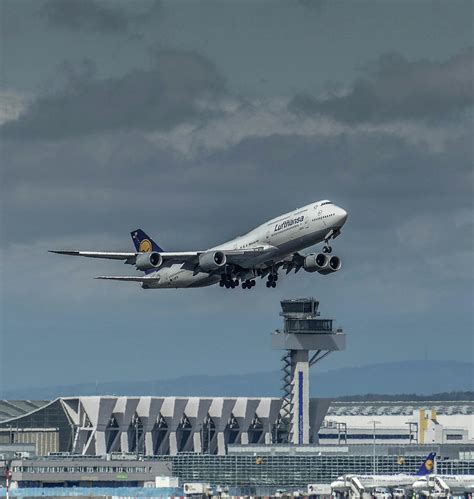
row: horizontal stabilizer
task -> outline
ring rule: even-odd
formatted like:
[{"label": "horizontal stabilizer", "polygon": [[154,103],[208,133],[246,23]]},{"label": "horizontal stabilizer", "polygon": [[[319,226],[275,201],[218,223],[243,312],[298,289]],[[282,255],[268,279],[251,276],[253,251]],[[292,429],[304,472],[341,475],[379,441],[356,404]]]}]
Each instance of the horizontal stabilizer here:
[{"label": "horizontal stabilizer", "polygon": [[135,276],[99,276],[94,278],[97,279],[105,280],[124,281],[137,282],[146,283],[156,282],[160,281],[160,277]]}]

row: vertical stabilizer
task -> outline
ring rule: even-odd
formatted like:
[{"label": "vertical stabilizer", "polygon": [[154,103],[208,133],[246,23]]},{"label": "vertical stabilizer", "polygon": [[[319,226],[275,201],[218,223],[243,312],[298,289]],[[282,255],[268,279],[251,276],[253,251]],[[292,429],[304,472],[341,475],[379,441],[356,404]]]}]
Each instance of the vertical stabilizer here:
[{"label": "vertical stabilizer", "polygon": [[149,252],[154,251],[159,252],[163,252],[163,249],[149,236],[141,229],[137,229],[133,231],[132,230],[131,235],[135,248],[137,252]]}]

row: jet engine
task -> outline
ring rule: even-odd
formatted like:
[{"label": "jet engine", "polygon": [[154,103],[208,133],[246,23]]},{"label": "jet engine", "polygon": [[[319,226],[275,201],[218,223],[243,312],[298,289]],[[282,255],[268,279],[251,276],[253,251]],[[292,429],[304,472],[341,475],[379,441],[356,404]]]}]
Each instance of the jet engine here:
[{"label": "jet engine", "polygon": [[331,256],[328,263],[327,267],[321,270],[318,270],[319,273],[323,275],[329,274],[337,271],[341,269],[342,267],[342,262],[340,258],[336,256]]},{"label": "jet engine", "polygon": [[142,271],[151,269],[158,268],[162,265],[163,259],[159,252],[144,252],[137,255],[135,264],[137,269]]},{"label": "jet engine", "polygon": [[327,267],[329,263],[329,256],[323,253],[319,253],[317,254],[310,254],[305,257],[303,266],[306,271],[309,272],[321,271]]},{"label": "jet engine", "polygon": [[221,251],[209,251],[211,252],[206,252],[199,255],[199,265],[202,270],[206,272],[212,271],[224,266],[226,262],[226,258],[225,254]]}]

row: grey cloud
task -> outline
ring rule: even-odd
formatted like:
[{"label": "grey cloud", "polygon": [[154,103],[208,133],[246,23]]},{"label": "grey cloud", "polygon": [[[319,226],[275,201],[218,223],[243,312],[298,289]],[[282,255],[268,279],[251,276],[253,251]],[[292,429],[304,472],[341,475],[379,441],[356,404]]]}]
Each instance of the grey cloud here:
[{"label": "grey cloud", "polygon": [[141,13],[131,12],[124,2],[101,0],[82,0],[78,1],[74,0],[47,0],[40,10],[40,14],[45,18],[50,26],[67,30],[109,33],[123,33],[127,31],[133,23],[145,21],[154,13],[159,9],[159,2],[155,0],[151,2],[140,2],[148,7],[145,12]]},{"label": "grey cloud", "polygon": [[289,106],[292,111],[313,114],[325,114],[344,122],[375,122],[400,119],[420,119],[431,120],[448,119],[457,113],[464,111],[474,104],[473,68],[474,60],[474,50],[470,48],[442,62],[426,60],[410,61],[399,54],[392,53],[383,56],[365,69],[365,75],[354,82],[348,92],[319,99],[307,94],[301,94],[295,97]]},{"label": "grey cloud", "polygon": [[[436,212],[441,205],[452,211],[472,207],[472,184],[469,180],[472,173],[470,135],[449,144],[445,152],[436,154],[384,134],[369,133],[326,139],[276,135],[265,138],[247,139],[228,149],[190,160],[178,156],[144,138],[142,134],[121,132],[104,136],[70,139],[56,143],[4,141],[3,155],[5,159],[2,192],[5,220],[25,220],[9,228],[8,233],[19,231],[14,240],[32,239],[50,232],[66,234],[103,232],[105,225],[111,234],[125,234],[139,222],[147,227],[156,227],[165,238],[163,245],[168,248],[210,245],[233,236],[278,213],[318,198],[327,197],[349,207],[359,229],[368,233],[380,230],[394,231],[401,220],[406,221],[416,214]],[[32,210],[42,213],[48,225],[28,223]],[[369,200],[378,206],[377,211],[366,209]],[[168,216],[171,205],[181,208]]]},{"label": "grey cloud", "polygon": [[198,100],[219,97],[225,90],[224,80],[212,63],[198,54],[180,51],[158,51],[153,54],[153,66],[147,70],[135,69],[121,77],[98,80],[93,78],[94,73],[88,64],[77,74],[69,69],[68,84],[62,89],[50,95],[37,98],[17,120],[5,123],[0,130],[5,137],[45,139],[55,139],[123,129],[158,130],[167,130],[184,121],[205,117],[206,113],[199,109]]}]

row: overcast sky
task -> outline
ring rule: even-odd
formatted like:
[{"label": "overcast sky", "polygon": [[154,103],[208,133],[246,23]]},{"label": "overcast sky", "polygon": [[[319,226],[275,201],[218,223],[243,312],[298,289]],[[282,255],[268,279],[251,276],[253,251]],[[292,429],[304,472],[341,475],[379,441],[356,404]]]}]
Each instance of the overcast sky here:
[{"label": "overcast sky", "polygon": [[[320,298],[322,315],[336,318],[348,333],[348,351],[328,357],[319,369],[412,359],[473,360],[473,63],[473,5],[471,1],[225,1],[0,0],[1,44],[0,124],[1,152],[0,389],[122,379],[149,380],[183,375],[269,371],[279,368],[279,353],[270,351],[270,332],[280,325],[279,300],[284,297],[314,296]],[[95,274],[126,275],[134,270],[119,263],[70,258],[46,253],[48,249],[132,250],[129,231],[141,226],[167,250],[204,249],[239,234],[283,212],[326,197],[348,210],[350,218],[332,249],[343,259],[344,269],[332,277],[303,273],[282,279],[275,290],[268,290],[261,281],[252,291],[209,288],[194,290],[142,290],[137,284],[94,281]]]}]

